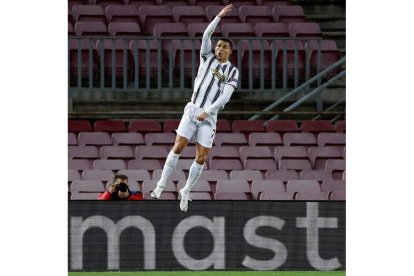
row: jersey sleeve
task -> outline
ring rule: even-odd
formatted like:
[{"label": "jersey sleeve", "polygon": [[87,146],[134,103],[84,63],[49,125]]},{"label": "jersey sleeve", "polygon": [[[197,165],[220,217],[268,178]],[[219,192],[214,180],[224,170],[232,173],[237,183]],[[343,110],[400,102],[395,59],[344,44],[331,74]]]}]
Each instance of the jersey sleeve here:
[{"label": "jersey sleeve", "polygon": [[230,73],[228,78],[225,84],[231,85],[232,86],[236,89],[238,85],[239,73],[238,69],[236,68],[234,68]]},{"label": "jersey sleeve", "polygon": [[204,62],[212,55],[213,55],[211,47],[211,36],[213,32],[214,32],[217,25],[220,20],[220,17],[216,16],[213,21],[209,24],[203,34],[202,43],[200,53],[201,61]]}]

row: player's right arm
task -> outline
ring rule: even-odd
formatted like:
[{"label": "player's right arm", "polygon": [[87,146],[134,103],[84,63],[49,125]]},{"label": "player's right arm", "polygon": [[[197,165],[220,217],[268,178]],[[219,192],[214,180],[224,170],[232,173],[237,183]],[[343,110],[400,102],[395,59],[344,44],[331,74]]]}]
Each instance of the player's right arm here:
[{"label": "player's right arm", "polygon": [[201,56],[205,56],[211,53],[211,39],[210,39],[221,18],[227,14],[233,7],[232,3],[229,5],[225,6],[209,25],[207,27],[203,34],[202,43],[200,52]]}]

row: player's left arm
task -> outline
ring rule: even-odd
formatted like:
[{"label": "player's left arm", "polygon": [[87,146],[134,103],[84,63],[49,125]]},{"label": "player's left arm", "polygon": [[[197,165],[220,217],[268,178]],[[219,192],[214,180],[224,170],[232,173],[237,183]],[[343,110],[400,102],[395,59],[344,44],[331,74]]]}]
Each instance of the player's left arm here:
[{"label": "player's left arm", "polygon": [[209,114],[217,112],[220,108],[226,104],[230,99],[235,87],[229,84],[226,84],[223,90],[223,94],[211,105],[204,110],[201,114],[196,117],[198,121],[203,121]]}]

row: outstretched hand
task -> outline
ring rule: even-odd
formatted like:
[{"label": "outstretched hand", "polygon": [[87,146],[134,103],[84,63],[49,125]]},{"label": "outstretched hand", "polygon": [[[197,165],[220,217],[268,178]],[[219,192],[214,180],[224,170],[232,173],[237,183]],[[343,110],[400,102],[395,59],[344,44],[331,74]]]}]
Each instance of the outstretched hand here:
[{"label": "outstretched hand", "polygon": [[233,4],[228,4],[230,5],[225,6],[220,12],[217,16],[221,18],[223,17],[231,11],[233,7]]}]

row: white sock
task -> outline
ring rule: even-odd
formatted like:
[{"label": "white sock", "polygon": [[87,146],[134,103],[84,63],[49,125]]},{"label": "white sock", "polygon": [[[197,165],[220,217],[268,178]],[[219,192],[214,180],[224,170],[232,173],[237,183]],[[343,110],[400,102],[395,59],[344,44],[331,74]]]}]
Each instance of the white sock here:
[{"label": "white sock", "polygon": [[192,188],[195,184],[201,174],[204,164],[202,165],[199,164],[194,161],[190,168],[189,172],[189,176],[187,180],[186,184],[183,189],[183,192],[188,193],[189,193]]},{"label": "white sock", "polygon": [[180,154],[176,154],[171,150],[168,155],[162,172],[161,177],[157,185],[158,186],[164,188],[169,177],[174,170],[177,164]]}]

